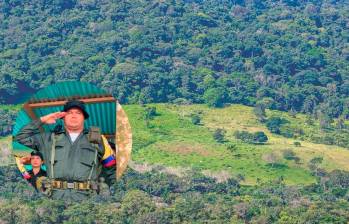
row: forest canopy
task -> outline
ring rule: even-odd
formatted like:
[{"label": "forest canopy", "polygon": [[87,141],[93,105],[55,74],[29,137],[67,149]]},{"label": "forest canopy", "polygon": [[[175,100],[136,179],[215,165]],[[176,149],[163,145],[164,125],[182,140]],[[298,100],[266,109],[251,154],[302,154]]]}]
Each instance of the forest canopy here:
[{"label": "forest canopy", "polygon": [[222,106],[228,103],[237,103],[252,105],[262,102],[270,109],[316,114],[320,111],[330,117],[349,116],[349,72],[348,68],[349,52],[349,20],[347,14],[349,6],[345,1],[310,0],[252,1],[237,0],[205,1],[184,1],[180,0],[164,1],[144,1],[44,0],[21,1],[7,0],[0,3],[0,95],[2,103],[21,103],[29,95],[41,88],[62,80],[78,80],[91,82],[111,92],[123,103],[175,102],[206,103],[211,106]]}]

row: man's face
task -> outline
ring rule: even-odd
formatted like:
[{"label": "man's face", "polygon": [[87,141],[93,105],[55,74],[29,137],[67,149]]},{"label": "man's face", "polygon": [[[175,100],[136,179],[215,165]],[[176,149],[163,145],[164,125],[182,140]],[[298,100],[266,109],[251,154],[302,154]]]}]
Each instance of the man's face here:
[{"label": "man's face", "polygon": [[76,108],[72,108],[67,111],[65,116],[64,117],[64,124],[68,129],[73,130],[79,130],[83,129],[84,125],[84,117],[83,113],[80,109]]},{"label": "man's face", "polygon": [[32,158],[31,159],[30,161],[33,168],[37,168],[41,166],[43,162],[41,158],[39,157],[41,156],[34,155],[30,157]]}]

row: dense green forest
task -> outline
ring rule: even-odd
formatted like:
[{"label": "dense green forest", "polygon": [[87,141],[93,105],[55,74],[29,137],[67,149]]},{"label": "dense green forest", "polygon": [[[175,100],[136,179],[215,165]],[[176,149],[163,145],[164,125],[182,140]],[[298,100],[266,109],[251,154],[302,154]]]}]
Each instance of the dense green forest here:
[{"label": "dense green forest", "polygon": [[307,223],[346,223],[349,219],[348,203],[349,172],[335,171],[319,175],[318,182],[308,186],[286,186],[281,179],[251,187],[241,186],[237,180],[229,179],[225,182],[218,182],[195,171],[188,173],[183,178],[162,172],[160,166],[148,172],[142,173],[129,169],[121,181],[115,185],[115,192],[111,195],[100,195],[81,203],[50,200],[34,194],[32,188],[22,180],[15,167],[0,167],[0,223],[160,223],[257,223],[261,224],[278,223],[286,224]]},{"label": "dense green forest", "polygon": [[24,1],[14,0],[2,0],[0,4],[0,95],[3,103],[14,103],[23,102],[27,95],[42,87],[63,80],[81,80],[91,82],[111,92],[124,103],[174,102],[191,103],[206,103],[213,106],[221,106],[228,103],[241,103],[247,105],[262,104],[271,109],[309,113],[317,117],[349,117],[349,73],[348,69],[349,51],[349,26],[347,1],[319,0],[282,0],[278,1],[246,0],[193,0],[151,1],[39,0]]},{"label": "dense green forest", "polygon": [[[124,104],[132,125],[134,137],[133,161],[142,165],[149,163],[153,169],[147,172],[130,167],[121,180],[112,187],[112,195],[99,195],[81,203],[54,201],[39,196],[22,178],[18,170],[12,165],[2,164],[0,168],[0,223],[247,223],[349,223],[349,178],[347,156],[349,145],[349,62],[349,5],[347,0],[133,0],[0,0],[0,119],[0,160],[8,162],[10,136],[17,113],[23,102],[39,89],[60,81],[77,80],[90,82],[110,92]],[[228,171],[227,179],[221,181],[202,171]],[[168,172],[168,167],[185,168],[185,175],[175,175]]]}]

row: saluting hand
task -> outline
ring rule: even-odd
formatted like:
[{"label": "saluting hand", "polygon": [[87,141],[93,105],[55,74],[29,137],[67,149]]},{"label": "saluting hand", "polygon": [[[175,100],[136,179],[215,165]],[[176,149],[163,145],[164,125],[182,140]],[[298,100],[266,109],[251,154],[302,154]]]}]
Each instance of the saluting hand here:
[{"label": "saluting hand", "polygon": [[30,155],[20,158],[20,163],[23,164],[29,164],[31,159],[31,155]]},{"label": "saluting hand", "polygon": [[41,121],[46,124],[52,124],[56,123],[56,120],[64,117],[67,113],[65,112],[54,112],[56,113],[52,113],[44,116],[40,118]]}]

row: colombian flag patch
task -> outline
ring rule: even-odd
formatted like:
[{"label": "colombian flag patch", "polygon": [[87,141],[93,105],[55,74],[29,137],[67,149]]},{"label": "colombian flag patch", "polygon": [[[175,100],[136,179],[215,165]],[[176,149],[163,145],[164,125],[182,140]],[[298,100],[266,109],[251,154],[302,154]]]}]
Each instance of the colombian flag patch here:
[{"label": "colombian flag patch", "polygon": [[102,163],[103,167],[107,168],[110,167],[115,166],[116,162],[116,159],[114,153],[107,140],[104,136],[102,136],[104,149],[105,149],[104,155],[103,155],[101,163]]},{"label": "colombian flag patch", "polygon": [[26,171],[24,172],[22,172],[22,174],[23,178],[27,180],[31,178],[30,174]]}]

